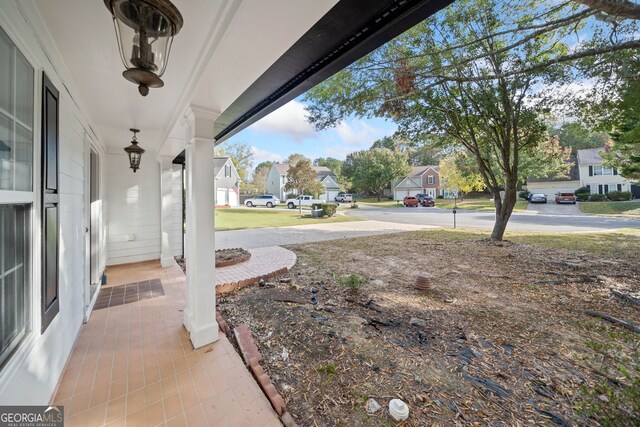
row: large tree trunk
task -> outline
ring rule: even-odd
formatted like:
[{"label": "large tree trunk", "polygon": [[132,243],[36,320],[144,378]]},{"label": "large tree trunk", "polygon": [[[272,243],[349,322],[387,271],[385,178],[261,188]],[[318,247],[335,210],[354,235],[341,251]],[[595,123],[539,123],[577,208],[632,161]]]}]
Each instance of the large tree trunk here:
[{"label": "large tree trunk", "polygon": [[500,199],[500,190],[493,190],[492,192],[494,196],[494,202],[496,209],[496,218],[491,236],[491,240],[502,241],[507,225],[516,203],[517,199],[517,194],[515,188],[507,188],[505,191],[504,200]]}]

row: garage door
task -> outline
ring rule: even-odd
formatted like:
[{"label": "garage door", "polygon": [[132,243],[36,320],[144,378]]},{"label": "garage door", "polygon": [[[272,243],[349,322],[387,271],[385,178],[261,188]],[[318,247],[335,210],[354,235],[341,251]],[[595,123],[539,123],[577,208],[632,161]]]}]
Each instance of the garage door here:
[{"label": "garage door", "polygon": [[404,189],[402,190],[395,190],[394,194],[395,200],[402,200],[407,196],[415,196],[415,195],[420,193],[422,191],[418,189],[410,190]]},{"label": "garage door", "polygon": [[215,205],[220,206],[226,205],[227,203],[226,197],[227,193],[227,189],[217,189],[216,194],[216,196]]},{"label": "garage door", "polygon": [[235,207],[239,206],[239,199],[238,195],[235,191],[231,190],[229,190],[229,204],[231,207]]},{"label": "garage door", "polygon": [[340,191],[335,190],[331,190],[329,191],[328,192],[326,198],[327,201],[334,201],[337,196],[339,192]]}]

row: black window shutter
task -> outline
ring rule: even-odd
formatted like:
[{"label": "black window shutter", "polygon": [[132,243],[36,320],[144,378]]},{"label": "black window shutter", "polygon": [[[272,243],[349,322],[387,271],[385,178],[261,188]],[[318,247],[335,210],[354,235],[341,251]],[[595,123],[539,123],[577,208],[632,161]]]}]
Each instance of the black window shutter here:
[{"label": "black window shutter", "polygon": [[599,185],[599,194],[604,194],[603,191],[603,185]]},{"label": "black window shutter", "polygon": [[591,191],[591,187],[592,186],[588,185],[586,187],[589,191],[590,193]]},{"label": "black window shutter", "polygon": [[589,166],[589,176],[593,176],[593,166]]},{"label": "black window shutter", "polygon": [[615,168],[613,168],[613,175],[618,175],[618,170]]},{"label": "black window shutter", "polygon": [[42,253],[42,279],[41,294],[42,304],[41,308],[42,316],[41,332],[45,331],[59,311],[59,189],[58,185],[59,133],[59,92],[43,72],[42,113]]},{"label": "black window shutter", "polygon": [[622,191],[622,184],[617,184],[617,191]]}]

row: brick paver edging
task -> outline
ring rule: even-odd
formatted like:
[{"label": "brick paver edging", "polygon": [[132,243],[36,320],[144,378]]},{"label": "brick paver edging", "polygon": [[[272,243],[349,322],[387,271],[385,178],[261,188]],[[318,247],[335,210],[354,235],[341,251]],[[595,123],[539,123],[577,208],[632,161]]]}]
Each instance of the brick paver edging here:
[{"label": "brick paver edging", "polygon": [[[251,253],[246,251],[242,256],[224,261],[216,262],[216,268],[226,267],[242,263],[248,261],[251,257]],[[240,249],[242,248],[231,248],[227,249],[216,250],[216,253],[220,253],[229,252]]]},{"label": "brick paver edging", "polygon": [[252,337],[249,327],[245,324],[241,324],[234,329],[234,333],[244,360],[272,405],[277,414],[281,417],[281,420],[285,427],[298,427],[292,416],[286,409],[286,405],[284,400],[269,377],[260,364],[262,357]]},{"label": "brick paver edging", "polygon": [[288,268],[285,267],[270,273],[245,279],[235,282],[228,283],[221,285],[216,285],[216,294],[223,294],[233,292],[247,286],[258,284],[262,280],[268,280],[274,277],[281,276],[288,272]]}]

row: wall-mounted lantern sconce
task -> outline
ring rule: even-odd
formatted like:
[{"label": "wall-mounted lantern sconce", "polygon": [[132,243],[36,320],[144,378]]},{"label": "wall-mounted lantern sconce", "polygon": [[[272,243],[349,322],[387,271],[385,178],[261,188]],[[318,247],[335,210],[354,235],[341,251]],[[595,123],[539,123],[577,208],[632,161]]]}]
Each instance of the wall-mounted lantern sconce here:
[{"label": "wall-mounted lantern sconce", "polygon": [[173,38],[180,30],[183,24],[182,16],[176,7],[168,0],[103,0],[113,17],[121,58],[126,69],[122,74],[126,79],[138,85],[139,91],[142,96],[147,96],[150,87],[155,88],[163,87],[164,83],[160,78],[165,71]]},{"label": "wall-mounted lantern sconce", "polygon": [[124,148],[125,152],[129,155],[130,167],[134,173],[139,169],[140,165],[141,157],[145,150],[138,146],[138,142],[137,140],[136,133],[141,132],[137,129],[133,129],[133,128],[129,130],[134,133],[130,146]]}]

